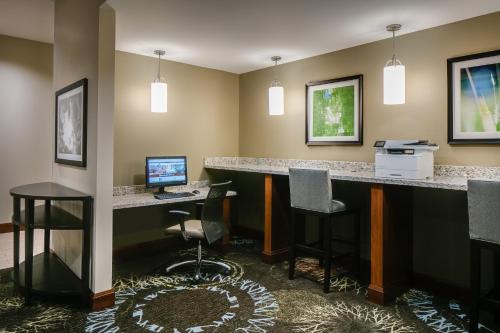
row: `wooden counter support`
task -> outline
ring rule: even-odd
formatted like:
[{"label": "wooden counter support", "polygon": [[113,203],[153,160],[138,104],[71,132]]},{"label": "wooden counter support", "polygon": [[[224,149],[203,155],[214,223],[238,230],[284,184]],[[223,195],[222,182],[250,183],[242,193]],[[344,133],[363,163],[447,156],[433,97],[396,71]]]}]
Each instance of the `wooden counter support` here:
[{"label": "wooden counter support", "polygon": [[267,174],[264,178],[264,248],[262,254],[263,261],[270,264],[278,262],[286,258],[288,250],[288,233],[290,205],[289,198],[289,190],[288,177],[284,176],[271,175]]},{"label": "wooden counter support", "polygon": [[391,303],[395,297],[410,285],[412,268],[412,238],[413,200],[412,189],[408,187],[377,184],[372,184],[371,189],[371,236],[370,240],[371,252],[371,279],[368,291],[368,300],[380,305],[385,305]]},{"label": "wooden counter support", "polygon": [[222,241],[222,245],[224,246],[228,246],[230,242],[231,236],[231,210],[230,203],[231,205],[230,199],[231,198],[227,197],[223,200],[223,221],[228,231],[228,233],[223,237]]}]

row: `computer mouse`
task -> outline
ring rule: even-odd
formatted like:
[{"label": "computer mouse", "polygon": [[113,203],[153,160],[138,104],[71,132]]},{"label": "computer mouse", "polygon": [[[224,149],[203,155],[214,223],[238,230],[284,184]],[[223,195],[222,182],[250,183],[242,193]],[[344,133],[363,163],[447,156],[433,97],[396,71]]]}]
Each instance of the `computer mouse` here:
[{"label": "computer mouse", "polygon": [[200,191],[198,190],[193,190],[192,193],[195,194],[200,194]]}]

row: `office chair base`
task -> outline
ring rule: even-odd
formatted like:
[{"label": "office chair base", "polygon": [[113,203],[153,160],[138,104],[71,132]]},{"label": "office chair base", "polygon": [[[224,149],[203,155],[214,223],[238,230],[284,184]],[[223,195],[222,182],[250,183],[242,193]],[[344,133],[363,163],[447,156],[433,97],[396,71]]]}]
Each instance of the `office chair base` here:
[{"label": "office chair base", "polygon": [[201,267],[203,264],[207,264],[216,265],[220,267],[224,268],[226,274],[228,274],[231,270],[230,266],[222,262],[202,259],[200,263],[198,260],[189,260],[173,264],[166,268],[166,272],[169,273],[173,270],[179,267],[183,266],[192,265],[196,265],[195,270],[195,274],[194,279],[197,280],[202,280],[203,278],[201,274]]}]

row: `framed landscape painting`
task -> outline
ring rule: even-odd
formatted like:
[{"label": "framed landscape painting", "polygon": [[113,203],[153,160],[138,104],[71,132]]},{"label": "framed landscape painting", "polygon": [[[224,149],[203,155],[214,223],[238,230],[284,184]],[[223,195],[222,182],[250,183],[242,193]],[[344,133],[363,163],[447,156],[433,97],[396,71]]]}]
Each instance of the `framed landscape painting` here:
[{"label": "framed landscape painting", "polygon": [[362,145],[362,137],[363,133],[362,120],[363,109],[362,96],[362,85],[363,77],[361,75],[347,77],[322,81],[311,82],[306,85],[306,145]]},{"label": "framed landscape painting", "polygon": [[86,143],[87,135],[87,87],[88,83],[87,79],[82,79],[56,92],[55,129],[55,163],[84,167],[86,166],[86,159],[87,147]]},{"label": "framed landscape painting", "polygon": [[448,143],[453,144],[500,144],[500,50],[448,59],[447,63],[448,69]]}]

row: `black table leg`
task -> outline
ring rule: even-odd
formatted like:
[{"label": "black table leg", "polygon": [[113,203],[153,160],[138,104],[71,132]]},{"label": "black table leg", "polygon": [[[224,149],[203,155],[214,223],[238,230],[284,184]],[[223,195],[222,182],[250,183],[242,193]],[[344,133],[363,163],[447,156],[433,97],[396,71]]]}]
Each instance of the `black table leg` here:
[{"label": "black table leg", "polygon": [[46,254],[49,253],[50,249],[50,225],[48,224],[50,220],[51,208],[51,201],[46,199],[45,204],[45,213],[47,224],[46,228],[44,230],[44,251]]},{"label": "black table leg", "polygon": [[331,248],[332,235],[331,233],[333,221],[333,216],[324,221],[324,234],[323,239],[324,243],[323,247],[324,259],[324,274],[323,289],[324,293],[329,293],[330,291],[331,269],[332,247]]},{"label": "black table leg", "polygon": [[480,272],[481,268],[481,250],[478,242],[474,240],[471,240],[470,245],[471,249],[470,254],[470,272],[471,298],[470,303],[471,303],[469,328],[469,332],[474,333],[478,331],[479,302],[480,296],[480,282],[481,276]]},{"label": "black table leg", "polygon": [[16,223],[20,223],[20,216],[21,212],[20,205],[20,198],[13,198],[13,221],[12,219],[13,226],[13,236],[14,248],[13,253],[14,259],[13,263],[14,273],[14,280],[18,282],[19,274],[19,250],[20,243],[19,245],[20,235],[20,226]]},{"label": "black table leg", "polygon": [[[499,292],[500,290],[500,253],[496,251],[494,251],[494,286],[495,292]],[[496,311],[494,316],[495,324],[500,325],[500,312]]]},{"label": "black table leg", "polygon": [[32,298],[32,287],[33,265],[33,236],[34,214],[34,199],[25,199],[25,223],[26,221],[25,230],[25,304],[30,306]]},{"label": "black table leg", "polygon": [[83,231],[83,240],[82,263],[81,275],[82,287],[82,302],[85,307],[89,304],[90,292],[89,286],[90,268],[91,237],[91,226],[93,207],[92,203],[92,199],[84,200],[83,207],[83,222],[84,226]]},{"label": "black table leg", "polygon": [[296,241],[296,237],[295,233],[296,227],[296,214],[293,208],[291,209],[290,218],[290,231],[289,238],[290,236],[289,247],[289,279],[292,280],[294,279],[295,268],[296,254],[296,247],[295,249]]}]

